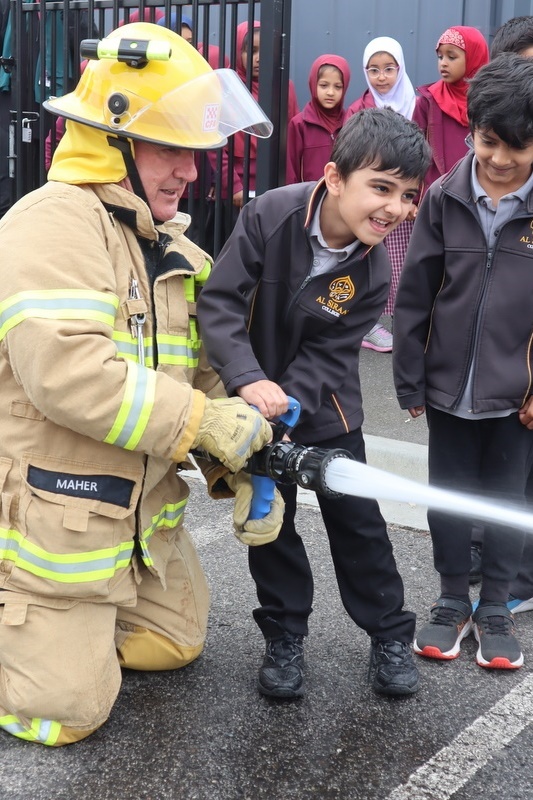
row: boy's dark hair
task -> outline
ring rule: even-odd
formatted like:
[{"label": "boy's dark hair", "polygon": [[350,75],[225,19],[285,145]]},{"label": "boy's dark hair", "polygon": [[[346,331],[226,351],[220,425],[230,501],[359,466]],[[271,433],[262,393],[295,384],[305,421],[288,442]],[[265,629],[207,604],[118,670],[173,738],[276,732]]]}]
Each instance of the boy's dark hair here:
[{"label": "boy's dark hair", "polygon": [[533,59],[525,58],[513,53],[503,53],[481,68],[470,82],[467,95],[467,110],[471,131],[492,131],[510,147],[520,149],[533,142]]},{"label": "boy's dark hair", "polygon": [[422,180],[429,166],[431,159],[431,151],[419,127],[389,107],[363,109],[350,117],[341,129],[334,144],[331,159],[335,164],[342,179],[346,181],[352,172],[369,167],[381,171],[392,171],[402,178]]},{"label": "boy's dark hair", "polygon": [[512,52],[520,55],[524,50],[533,46],[533,16],[529,15],[512,18],[502,25],[496,32],[493,39],[490,50],[490,58],[494,59],[504,52]]}]

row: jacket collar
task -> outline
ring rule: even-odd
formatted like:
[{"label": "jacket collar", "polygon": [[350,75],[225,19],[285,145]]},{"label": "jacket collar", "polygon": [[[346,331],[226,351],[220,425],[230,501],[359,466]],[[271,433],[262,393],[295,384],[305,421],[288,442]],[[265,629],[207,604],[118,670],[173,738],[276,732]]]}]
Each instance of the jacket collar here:
[{"label": "jacket collar", "polygon": [[471,151],[454,165],[450,171],[441,179],[440,184],[443,191],[451,195],[459,197],[463,201],[468,202],[473,200],[472,196],[471,175],[472,163],[475,153]]},{"label": "jacket collar", "polygon": [[92,184],[91,187],[107,210],[123,223],[127,225],[137,234],[147,239],[157,240],[159,235],[157,231],[149,208],[144,201],[131,192],[116,184]]},{"label": "jacket collar", "polygon": [[[471,178],[472,162],[474,158],[474,153],[472,150],[452,168],[443,178],[440,185],[443,191],[449,195],[457,197],[461,200],[468,203],[474,203],[472,191]],[[525,202],[524,207],[525,214],[533,214],[533,193],[530,193]]]},{"label": "jacket collar", "polygon": [[194,274],[199,273],[204,269],[206,262],[212,263],[211,257],[195,245],[183,235],[187,228],[191,218],[187,215],[178,213],[174,219],[160,225],[156,229],[149,207],[139,198],[134,194],[116,184],[91,184],[90,189],[94,191],[105,208],[111,214],[120,222],[126,225],[134,232],[136,236],[146,240],[157,241],[165,244],[167,253],[174,252],[187,259],[190,269]]},{"label": "jacket collar", "polygon": [[327,190],[325,184],[325,178],[323,177],[315,184],[310,187],[308,194],[307,201],[306,214],[304,223],[304,227],[308,229],[314,214],[321,199]]},{"label": "jacket collar", "polygon": [[[325,178],[321,178],[316,184],[312,185],[308,191],[308,196],[304,226],[308,234],[312,220],[320,201],[326,192]],[[375,246],[364,245],[360,240],[354,252],[357,258],[365,258]]]}]

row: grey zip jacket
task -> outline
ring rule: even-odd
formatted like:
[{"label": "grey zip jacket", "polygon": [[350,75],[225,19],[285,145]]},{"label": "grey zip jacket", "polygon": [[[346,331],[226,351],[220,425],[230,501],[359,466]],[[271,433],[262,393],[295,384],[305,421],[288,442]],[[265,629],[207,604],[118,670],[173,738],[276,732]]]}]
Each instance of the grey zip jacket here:
[{"label": "grey zip jacket", "polygon": [[397,295],[394,317],[394,340],[393,365],[395,385],[400,407],[409,408],[430,404],[453,411],[464,391],[469,372],[473,366],[473,413],[488,412],[521,407],[531,392],[531,350],[533,327],[533,196],[529,196],[524,206],[498,231],[494,250],[489,253],[485,237],[475,209],[471,191],[472,152],[463,159],[444,177],[430,187],[421,205],[409,245]]}]

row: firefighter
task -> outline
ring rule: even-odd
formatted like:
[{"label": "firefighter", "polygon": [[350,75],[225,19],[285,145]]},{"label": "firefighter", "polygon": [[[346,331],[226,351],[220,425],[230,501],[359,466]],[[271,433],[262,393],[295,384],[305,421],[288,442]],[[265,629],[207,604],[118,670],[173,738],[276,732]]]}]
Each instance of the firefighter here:
[{"label": "firefighter", "polygon": [[21,199],[0,222],[0,607],[0,727],[20,739],[60,746],[85,738],[107,720],[121,684],[121,667],[144,670],[176,669],[189,663],[203,651],[209,600],[206,579],[182,519],[189,489],[177,472],[188,465],[187,453],[194,448],[219,460],[198,459],[210,487],[234,490],[236,534],[247,544],[261,544],[277,536],[283,508],[277,497],[267,518],[247,523],[251,493],[250,479],[240,472],[248,457],[271,439],[271,428],[261,415],[242,402],[224,397],[217,377],[205,360],[195,316],[196,295],[210,268],[209,257],[185,237],[185,217],[176,213],[182,191],[194,175],[194,149],[224,147],[228,133],[244,128],[268,136],[271,125],[231,70],[214,71],[194,48],[171,30],[138,22],[115,30],[104,42],[83,42],[88,64],[74,92],[45,102],[46,109],[67,119],[66,131],[54,156],[47,184]]}]

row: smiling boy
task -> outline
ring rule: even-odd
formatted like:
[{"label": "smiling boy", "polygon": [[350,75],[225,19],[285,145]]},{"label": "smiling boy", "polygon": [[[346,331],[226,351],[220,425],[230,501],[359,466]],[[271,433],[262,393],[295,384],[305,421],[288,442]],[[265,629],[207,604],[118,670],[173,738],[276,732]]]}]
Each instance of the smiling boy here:
[{"label": "smiling boy", "polygon": [[[230,395],[237,394],[272,419],[287,410],[287,394],[301,402],[301,418],[291,437],[302,444],[349,450],[358,461],[366,461],[361,426],[363,418],[358,362],[362,338],[379,317],[388,295],[390,265],[382,239],[406,218],[429,163],[430,151],[418,127],[391,109],[370,109],[355,114],[341,130],[319,183],[300,183],[272,190],[246,205],[199,298],[198,311],[208,355]],[[318,497],[330,544],[341,597],[349,616],[371,636],[372,684],[375,691],[391,695],[412,694],[420,683],[411,652],[415,615],[403,609],[403,585],[395,563],[385,524],[376,501],[352,497]],[[297,486],[283,486],[286,509],[278,546],[264,545],[259,558],[250,549],[249,562],[260,605],[253,615],[266,640],[266,653],[259,674],[259,691],[272,697],[291,698],[303,695],[303,643],[312,609],[313,578],[304,545],[295,528]]]},{"label": "smiling boy", "polygon": [[[414,418],[426,412],[429,430],[429,479],[432,484],[491,495],[503,501],[524,502],[526,480],[533,457],[532,347],[533,337],[533,172],[533,61],[507,52],[479,70],[468,89],[468,114],[474,149],[443,178],[431,186],[420,208],[399,287],[395,312],[394,375],[399,402]],[[424,656],[446,660],[458,657],[462,640],[472,629],[479,644],[475,661],[482,667],[510,669],[521,667],[523,658],[507,603],[510,585],[518,571],[525,533],[497,525],[485,526],[480,600],[473,616],[469,593],[471,522],[430,511],[428,518],[433,544],[435,566],[440,576],[440,596],[431,608],[430,619],[417,635],[414,651]]]}]

